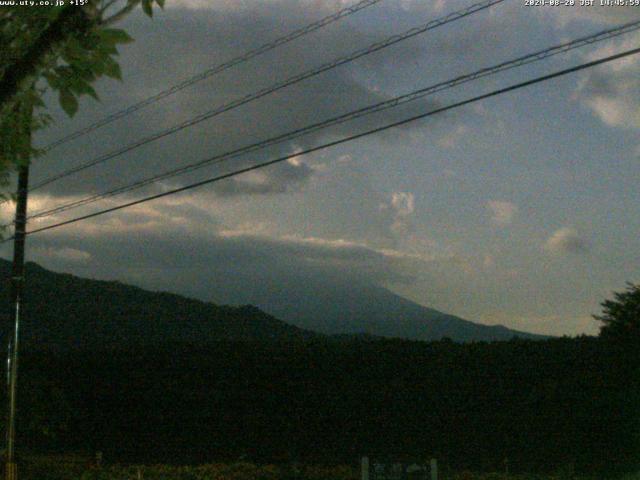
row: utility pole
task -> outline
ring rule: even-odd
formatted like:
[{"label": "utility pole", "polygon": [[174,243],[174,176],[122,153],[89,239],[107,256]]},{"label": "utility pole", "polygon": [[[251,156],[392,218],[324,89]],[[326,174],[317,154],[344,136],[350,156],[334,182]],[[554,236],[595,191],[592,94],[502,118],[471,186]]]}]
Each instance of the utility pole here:
[{"label": "utility pole", "polygon": [[16,414],[18,359],[19,331],[24,282],[24,267],[27,203],[31,134],[32,107],[19,109],[23,112],[24,117],[20,118],[19,126],[24,128],[23,133],[27,149],[18,168],[18,179],[14,235],[14,250],[10,289],[11,313],[8,335],[9,339],[8,346],[8,396],[7,427],[6,460],[5,480],[17,480],[17,468],[15,458]]}]

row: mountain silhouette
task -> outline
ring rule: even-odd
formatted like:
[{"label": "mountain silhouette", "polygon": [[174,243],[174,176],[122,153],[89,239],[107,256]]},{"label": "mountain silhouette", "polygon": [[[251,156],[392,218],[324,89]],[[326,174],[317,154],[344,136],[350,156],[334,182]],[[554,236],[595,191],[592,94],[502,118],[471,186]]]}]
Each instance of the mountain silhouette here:
[{"label": "mountain silhouette", "polygon": [[[510,339],[515,336],[526,338],[544,338],[536,335],[515,331],[502,326],[481,325],[419,305],[380,287],[307,278],[304,282],[295,280],[277,292],[270,288],[261,295],[258,288],[245,289],[252,301],[243,306],[226,306],[165,292],[154,292],[118,282],[86,279],[69,274],[53,272],[29,261],[26,266],[26,283],[21,330],[21,342],[29,346],[43,346],[53,348],[89,348],[123,345],[153,345],[167,343],[209,344],[218,341],[299,341],[332,335],[341,340],[352,338],[372,340],[378,337],[393,337],[429,341],[447,337],[455,341],[486,341]],[[0,259],[0,274],[4,280],[0,289],[0,298],[4,329],[8,327],[10,262]],[[258,286],[262,283],[253,281],[251,285]]]}]

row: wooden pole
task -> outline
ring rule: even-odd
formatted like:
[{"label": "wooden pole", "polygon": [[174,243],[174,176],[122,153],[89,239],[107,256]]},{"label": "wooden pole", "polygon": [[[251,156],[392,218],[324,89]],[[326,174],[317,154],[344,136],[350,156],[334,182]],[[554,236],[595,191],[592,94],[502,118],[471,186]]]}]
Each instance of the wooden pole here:
[{"label": "wooden pole", "polygon": [[[5,480],[17,480],[17,467],[15,457],[17,384],[19,341],[19,332],[24,283],[24,266],[26,223],[30,151],[23,152],[25,158],[19,159],[23,162],[18,168],[18,180],[14,235],[14,252],[10,290],[11,312],[10,326],[11,330],[8,346],[9,358],[8,372],[9,376],[8,387],[7,436]],[[32,108],[23,106],[23,116],[20,120],[20,127],[24,127],[25,143],[30,149],[31,141],[31,128]]]},{"label": "wooden pole", "polygon": [[366,455],[361,458],[361,480],[369,480],[369,459]]}]

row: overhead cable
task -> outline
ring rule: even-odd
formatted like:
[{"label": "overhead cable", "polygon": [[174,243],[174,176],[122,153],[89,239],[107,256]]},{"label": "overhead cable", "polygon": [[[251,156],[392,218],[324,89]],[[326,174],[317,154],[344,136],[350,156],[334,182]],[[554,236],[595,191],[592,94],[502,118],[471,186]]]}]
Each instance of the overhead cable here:
[{"label": "overhead cable", "polygon": [[399,106],[454,87],[511,69],[533,63],[587,45],[606,40],[640,29],[640,21],[635,21],[599,32],[522,56],[423,88],[310,125],[258,142],[180,167],[116,188],[31,214],[28,219],[42,218],[73,209],[108,198],[135,190],[151,184],[248,154],[278,144],[365,116]]},{"label": "overhead cable", "polygon": [[436,28],[461,19],[500,3],[506,0],[486,0],[427,23],[409,30],[402,34],[392,36],[320,66],[288,78],[275,84],[244,96],[173,126],[93,159],[88,162],[77,165],[45,179],[31,187],[30,192],[56,181],[112,159],[145,145],[178,132],[182,130],[244,105],[295,84],[378,51]]},{"label": "overhead cable", "polygon": [[28,231],[27,235],[39,233],[110,213],[154,200],[190,190],[237,176],[241,174],[260,169],[297,157],[322,150],[361,138],[438,114],[483,100],[566,75],[629,56],[640,53],[640,48],[636,48],[585,63],[502,88],[417,115],[379,127],[346,137],[298,152],[260,163],[180,187],[95,212]]},{"label": "overhead cable", "polygon": [[97,121],[46,145],[43,149],[46,153],[58,146],[80,137],[161,100],[197,83],[277,48],[301,37],[311,33],[339,20],[376,4],[384,0],[363,0],[351,6],[342,9],[337,12],[296,30],[286,35],[247,52],[223,63],[214,66],[143,100],[117,112],[108,115]]}]

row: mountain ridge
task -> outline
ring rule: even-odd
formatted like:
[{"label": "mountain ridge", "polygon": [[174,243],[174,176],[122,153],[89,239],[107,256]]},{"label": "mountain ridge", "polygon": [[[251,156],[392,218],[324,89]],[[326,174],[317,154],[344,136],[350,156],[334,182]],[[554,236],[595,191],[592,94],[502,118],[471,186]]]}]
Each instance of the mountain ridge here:
[{"label": "mountain ridge", "polygon": [[[250,305],[237,307],[217,305],[167,292],[152,292],[116,281],[92,280],[65,273],[52,272],[31,261],[25,265],[27,281],[25,289],[23,315],[21,322],[21,343],[30,346],[45,344],[52,347],[96,348],[107,345],[134,344],[149,345],[173,342],[204,344],[222,340],[304,340],[317,337],[318,334],[287,324]],[[10,262],[0,261],[0,274],[5,280],[0,291],[0,300],[6,306],[0,310],[5,317],[9,314],[8,287]]]},{"label": "mountain ridge", "polygon": [[437,340],[447,337],[457,341],[477,341],[510,340],[513,336],[530,339],[542,339],[551,337],[510,329],[502,325],[486,325],[477,323],[421,305],[398,295],[384,287],[360,282],[347,278],[338,278],[334,276],[291,275],[286,278],[277,278],[280,288],[276,292],[270,285],[274,283],[273,279],[262,279],[254,281],[247,277],[236,283],[242,285],[242,289],[219,292],[227,287],[220,286],[208,296],[216,301],[228,302],[234,298],[240,303],[251,303],[273,316],[296,326],[330,335],[337,334],[368,334],[378,336],[427,341]]},{"label": "mountain ridge", "polygon": [[[93,280],[66,273],[54,272],[29,261],[26,265],[27,280],[21,334],[22,344],[60,347],[93,348],[108,345],[133,344],[155,344],[175,342],[206,344],[218,341],[301,341],[333,337],[337,340],[374,340],[380,337],[389,337],[428,341],[449,338],[456,341],[476,341],[507,340],[515,336],[526,338],[546,338],[541,336],[510,330],[505,327],[481,325],[416,304],[381,287],[329,284],[322,285],[311,280],[305,284],[311,289],[324,289],[322,297],[315,290],[316,304],[299,292],[284,288],[285,296],[280,295],[280,307],[284,305],[288,310],[260,302],[238,306],[222,305],[164,291],[153,291],[116,281]],[[11,263],[0,259],[0,274],[6,281],[0,291],[0,300],[5,306],[0,311],[5,317],[9,314],[7,287]]]}]

